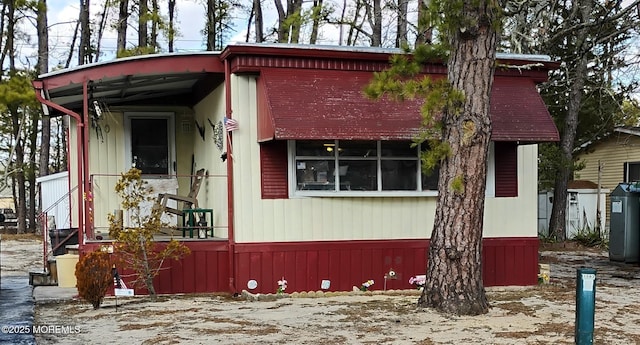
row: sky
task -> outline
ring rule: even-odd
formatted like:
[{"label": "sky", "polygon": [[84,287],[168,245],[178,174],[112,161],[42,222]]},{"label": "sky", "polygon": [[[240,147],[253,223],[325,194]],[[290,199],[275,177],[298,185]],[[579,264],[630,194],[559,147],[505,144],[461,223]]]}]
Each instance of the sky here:
[{"label": "sky", "polygon": [[[50,57],[50,63],[52,67],[66,61],[79,12],[79,0],[47,0],[48,10]],[[179,35],[175,40],[174,46],[176,52],[200,51],[205,50],[206,46],[203,35],[201,32],[204,27],[206,10],[203,0],[177,0],[177,26],[179,30]],[[240,42],[245,42],[248,13],[238,10],[235,13],[234,29],[235,33],[229,38],[227,43]],[[109,28],[103,35],[101,50],[105,54],[98,59],[102,61],[115,59],[115,52],[117,33]],[[277,22],[277,14],[272,0],[263,2],[265,31]],[[337,44],[338,28],[325,25],[320,35],[322,44]],[[25,51],[18,56],[36,56],[26,52],[35,51],[37,37],[34,28],[25,28],[31,38],[31,42],[20,47]],[[102,10],[103,1],[91,0],[91,19],[97,21],[97,16]],[[129,46],[133,46],[137,41],[137,28],[128,28]],[[33,66],[35,62],[35,57],[31,57],[21,63]],[[161,5],[166,14],[166,1],[161,0]],[[112,10],[110,18],[115,19],[116,11]],[[77,57],[73,57],[71,65],[75,64]],[[167,48],[166,41],[162,41],[163,48]],[[244,3],[250,3],[250,0],[243,0]],[[324,3],[332,3],[330,0]]]},{"label": "sky", "polygon": [[[48,17],[50,29],[49,33],[51,57],[54,60],[65,60],[68,53],[79,12],[79,0],[48,0]],[[177,6],[177,19],[180,35],[175,42],[176,51],[204,50],[203,36],[201,32],[205,21],[205,7],[194,0],[179,0]],[[99,60],[109,60],[115,56],[116,41],[117,35],[115,30],[109,29],[104,33],[100,49],[106,54]],[[91,18],[97,20],[97,14],[102,11],[102,1],[93,0],[91,10]],[[128,35],[132,36],[128,41],[132,44],[137,41],[135,28],[128,28]],[[112,11],[112,18],[117,13]],[[56,61],[51,61],[54,65]]]}]

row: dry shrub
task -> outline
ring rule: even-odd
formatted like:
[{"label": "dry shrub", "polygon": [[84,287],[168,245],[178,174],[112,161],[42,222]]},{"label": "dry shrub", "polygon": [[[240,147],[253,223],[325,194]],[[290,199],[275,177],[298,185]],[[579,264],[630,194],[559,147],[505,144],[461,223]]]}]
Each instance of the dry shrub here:
[{"label": "dry shrub", "polygon": [[94,309],[98,309],[108,289],[112,283],[112,279],[110,258],[108,253],[100,251],[94,251],[82,256],[76,266],[75,274],[77,279],[77,285],[78,293],[80,297],[93,305]]},{"label": "dry shrub", "polygon": [[114,249],[117,254],[117,258],[121,266],[133,270],[136,278],[132,282],[132,286],[146,288],[152,298],[156,298],[156,291],[154,285],[154,278],[159,275],[161,269],[163,269],[165,260],[179,260],[190,253],[190,248],[172,238],[166,245],[158,246],[155,241],[155,236],[159,234],[162,228],[168,226],[161,221],[162,209],[158,207],[153,207],[150,214],[146,214],[143,202],[153,202],[154,198],[150,196],[153,191],[142,178],[142,173],[139,169],[133,168],[122,174],[115,187],[115,191],[122,199],[121,203],[122,207],[129,215],[130,226],[125,227],[112,213],[108,218],[110,225],[109,234],[114,240]]}]

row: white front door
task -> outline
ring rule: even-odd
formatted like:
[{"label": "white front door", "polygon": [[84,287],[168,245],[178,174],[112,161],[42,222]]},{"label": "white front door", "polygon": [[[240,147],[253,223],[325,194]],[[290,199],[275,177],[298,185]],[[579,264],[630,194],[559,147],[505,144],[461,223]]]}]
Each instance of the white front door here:
[{"label": "white front door", "polygon": [[[125,166],[135,167],[141,170],[145,180],[152,189],[151,197],[155,200],[155,196],[160,193],[176,194],[178,190],[178,183],[176,175],[174,113],[142,112],[124,113],[125,141]],[[142,215],[148,215],[153,205],[153,201],[142,203]],[[172,225],[176,225],[176,217],[165,214],[162,220]],[[130,223],[130,217],[126,217],[125,224]]]}]

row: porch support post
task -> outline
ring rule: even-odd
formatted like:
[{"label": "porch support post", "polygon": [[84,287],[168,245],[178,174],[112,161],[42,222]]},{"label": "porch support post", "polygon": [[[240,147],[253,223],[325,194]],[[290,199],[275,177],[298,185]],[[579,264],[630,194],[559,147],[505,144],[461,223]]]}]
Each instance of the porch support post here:
[{"label": "porch support post", "polygon": [[[89,185],[89,162],[88,158],[89,132],[89,122],[88,83],[88,79],[84,77],[83,84],[83,107],[84,123],[88,125],[83,126],[83,164],[83,184],[84,194],[83,207],[85,211],[85,226],[83,234],[93,236],[93,196],[91,195],[92,191]],[[84,243],[84,236],[81,240],[79,235],[79,242],[81,247]]]},{"label": "porch support post", "polygon": [[[232,132],[227,132],[227,155],[230,159],[227,159],[227,170],[228,214],[228,245],[229,267],[229,288],[231,293],[234,293],[238,292],[235,280],[236,275],[235,266],[235,248],[234,225],[234,196],[233,173],[233,169],[232,136]],[[230,119],[232,115],[231,86],[231,73],[229,59],[224,59],[225,73],[225,78],[224,82],[225,94],[226,117]]]},{"label": "porch support post", "polygon": [[[73,111],[44,98],[43,94],[44,90],[44,85],[43,81],[33,80],[32,84],[35,90],[35,95],[39,102],[70,116],[76,120],[77,152],[77,172],[78,186],[77,190],[78,196],[78,228],[80,232],[84,227],[84,216],[82,204],[84,189],[82,184],[84,167],[85,162],[84,158],[82,140],[83,127],[85,127],[83,119],[79,114]],[[81,246],[84,242],[84,238],[78,234],[78,239]]]}]

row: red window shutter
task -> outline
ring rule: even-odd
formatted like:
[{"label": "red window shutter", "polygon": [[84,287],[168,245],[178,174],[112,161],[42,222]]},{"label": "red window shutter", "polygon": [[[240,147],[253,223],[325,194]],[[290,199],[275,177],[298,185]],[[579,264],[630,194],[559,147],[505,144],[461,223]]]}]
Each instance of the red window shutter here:
[{"label": "red window shutter", "polygon": [[284,199],[288,198],[288,184],[287,180],[288,174],[287,141],[274,140],[260,143],[260,159],[261,177],[262,199]]},{"label": "red window shutter", "polygon": [[518,197],[517,156],[517,144],[513,142],[495,142],[495,197]]}]

